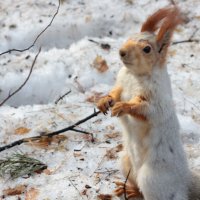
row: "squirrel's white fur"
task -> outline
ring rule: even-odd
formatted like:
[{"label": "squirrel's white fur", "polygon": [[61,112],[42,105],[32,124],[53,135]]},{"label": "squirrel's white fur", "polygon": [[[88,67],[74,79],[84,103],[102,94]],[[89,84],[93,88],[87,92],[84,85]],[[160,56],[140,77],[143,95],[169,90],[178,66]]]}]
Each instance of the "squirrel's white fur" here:
[{"label": "squirrel's white fur", "polygon": [[[123,126],[123,131],[124,145],[132,164],[131,172],[136,179],[136,181],[146,200],[187,200],[187,192],[191,181],[190,178],[190,174],[180,139],[179,130],[179,125],[174,108],[172,100],[171,89],[169,78],[166,68],[154,68],[150,77],[144,76],[135,77],[127,68],[123,67],[120,71],[117,80],[117,82],[123,89],[121,96],[121,101],[129,101],[134,96],[145,93],[149,90],[151,93],[151,98],[149,104],[149,110],[145,111],[149,120],[148,122],[135,119],[131,116],[125,115],[119,118]],[[148,136],[141,140],[142,131],[148,131]],[[146,155],[143,151],[148,148],[148,152]]]},{"label": "squirrel's white fur", "polygon": [[[116,85],[122,87],[121,100],[127,102],[133,97],[142,94],[151,94],[148,104],[148,109],[143,111],[149,120],[148,122],[138,120],[128,115],[121,116],[120,119],[123,128],[124,148],[131,161],[131,172],[144,196],[145,200],[195,200],[200,199],[200,182],[197,177],[195,182],[189,169],[181,141],[179,131],[179,124],[173,104],[171,86],[169,76],[166,67],[153,66],[152,71],[150,75],[137,75],[130,69],[124,66],[119,72],[117,78]],[[141,34],[141,39],[147,39],[147,34]],[[147,132],[148,136],[143,138],[140,137],[145,133],[142,132]],[[193,190],[190,197],[189,199],[189,192]],[[147,153],[143,152],[148,149]]]},{"label": "squirrel's white fur", "polygon": [[[121,160],[122,170],[124,175],[135,188],[137,187],[140,192],[135,191],[137,195],[141,193],[145,200],[200,200],[200,178],[195,174],[190,171],[180,137],[179,124],[173,103],[170,79],[165,64],[166,55],[167,51],[173,31],[180,22],[180,14],[177,8],[166,8],[158,11],[150,17],[142,26],[142,32],[133,36],[124,44],[120,50],[120,55],[124,65],[119,72],[117,78],[115,87],[108,95],[99,101],[98,106],[102,112],[106,113],[109,107],[112,107],[112,116],[118,116],[121,122],[123,130],[124,150]],[[159,27],[161,21],[160,30],[157,35],[155,32]],[[134,190],[131,195],[134,196]],[[124,188],[120,189],[125,192]]]}]

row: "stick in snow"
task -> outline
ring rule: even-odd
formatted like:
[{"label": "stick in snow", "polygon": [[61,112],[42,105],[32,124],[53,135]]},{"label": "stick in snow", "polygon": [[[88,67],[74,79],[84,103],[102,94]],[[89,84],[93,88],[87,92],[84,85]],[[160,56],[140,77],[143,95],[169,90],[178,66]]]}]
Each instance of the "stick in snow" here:
[{"label": "stick in snow", "polygon": [[32,73],[33,69],[33,68],[35,65],[37,59],[41,51],[41,46],[33,61],[28,75],[24,82],[13,92],[8,94],[8,96],[0,103],[0,107],[1,106],[6,102],[13,96],[17,93],[25,86],[29,79]]},{"label": "stick in snow", "polygon": [[0,152],[1,152],[8,149],[12,148],[12,147],[20,145],[20,144],[29,142],[33,141],[38,140],[44,137],[52,137],[56,135],[60,135],[58,134],[68,131],[73,131],[82,133],[87,134],[91,134],[92,136],[92,134],[87,132],[75,129],[78,125],[82,124],[87,121],[90,120],[90,119],[96,117],[99,113],[100,115],[100,111],[93,110],[95,111],[90,115],[86,117],[81,120],[80,120],[74,124],[63,129],[49,133],[48,133],[44,135],[44,134],[40,136],[36,136],[27,138],[24,138],[9,144],[4,146],[0,147]]},{"label": "stick in snow", "polygon": [[10,49],[4,52],[0,53],[0,56],[4,55],[4,54],[13,52],[14,51],[18,52],[22,52],[26,51],[30,49],[35,45],[37,41],[44,32],[50,27],[59,11],[61,2],[61,0],[58,0],[58,5],[57,9],[50,22],[37,36],[31,45],[26,48],[22,49],[17,49],[13,48],[15,49]]}]

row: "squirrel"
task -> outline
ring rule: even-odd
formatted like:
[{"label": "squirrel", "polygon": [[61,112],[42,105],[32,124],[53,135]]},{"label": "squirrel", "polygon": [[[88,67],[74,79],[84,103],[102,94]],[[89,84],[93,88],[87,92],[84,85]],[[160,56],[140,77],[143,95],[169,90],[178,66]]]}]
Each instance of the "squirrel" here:
[{"label": "squirrel", "polygon": [[170,6],[160,9],[146,19],[142,26],[141,32],[130,37],[120,48],[119,53],[123,66],[118,73],[115,86],[107,95],[101,98],[97,104],[98,109],[105,114],[111,109],[112,116],[118,117],[122,125],[124,149],[121,158],[121,163],[123,175],[128,179],[126,183],[116,182],[117,188],[115,191],[116,196],[127,195],[125,199],[138,197],[147,200],[200,200],[200,177],[189,169],[187,160],[181,140],[178,121],[172,98],[172,92],[170,80],[166,66],[167,51],[170,44],[173,33],[176,27],[183,22],[182,15],[179,9],[175,6]]}]

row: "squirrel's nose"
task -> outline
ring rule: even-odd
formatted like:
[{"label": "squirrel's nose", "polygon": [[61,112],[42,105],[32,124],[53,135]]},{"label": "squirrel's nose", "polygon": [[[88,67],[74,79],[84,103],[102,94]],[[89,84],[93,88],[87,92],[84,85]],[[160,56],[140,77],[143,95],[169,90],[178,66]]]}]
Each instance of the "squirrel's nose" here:
[{"label": "squirrel's nose", "polygon": [[127,51],[122,49],[119,51],[119,53],[122,58],[126,56],[127,55]]}]

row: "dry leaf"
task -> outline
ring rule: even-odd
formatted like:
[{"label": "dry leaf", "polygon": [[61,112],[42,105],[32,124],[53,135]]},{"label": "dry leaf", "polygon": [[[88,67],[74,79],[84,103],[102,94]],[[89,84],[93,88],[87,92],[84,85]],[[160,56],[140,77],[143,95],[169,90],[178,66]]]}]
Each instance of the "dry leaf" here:
[{"label": "dry leaf", "polygon": [[35,188],[31,188],[26,192],[25,199],[26,200],[37,200],[37,197],[39,193],[39,190]]},{"label": "dry leaf", "polygon": [[87,189],[84,189],[81,193],[82,195],[86,195],[87,193]]},{"label": "dry leaf", "polygon": [[26,186],[24,185],[19,185],[14,188],[10,188],[3,190],[3,195],[6,196],[10,196],[19,195],[25,192],[26,188]]},{"label": "dry leaf", "polygon": [[107,138],[112,139],[116,138],[120,136],[120,133],[118,132],[113,132],[115,133],[110,133],[105,135]]},{"label": "dry leaf", "polygon": [[121,144],[117,145],[117,146],[106,151],[106,155],[105,156],[109,159],[116,159],[118,155],[116,154],[119,152],[123,150],[123,146],[124,145]]},{"label": "dry leaf", "polygon": [[108,125],[107,124],[106,129],[110,130],[114,130],[116,128],[112,125]]},{"label": "dry leaf", "polygon": [[111,200],[112,199],[112,195],[108,194],[101,194],[96,197],[100,200]]},{"label": "dry leaf", "polygon": [[99,71],[101,73],[102,73],[108,70],[108,66],[106,60],[102,58],[103,57],[96,55],[98,56],[94,59],[93,63],[93,67]]},{"label": "dry leaf", "polygon": [[122,144],[118,144],[115,148],[117,153],[118,152],[119,152],[123,150],[123,145]]},{"label": "dry leaf", "polygon": [[103,94],[102,92],[94,92],[92,96],[88,97],[86,100],[91,103],[95,103],[99,101]]},{"label": "dry leaf", "polygon": [[79,152],[75,152],[73,153],[74,157],[79,157],[83,155]]},{"label": "dry leaf", "polygon": [[51,175],[52,173],[52,171],[48,169],[44,169],[43,172],[43,173],[47,175]]},{"label": "dry leaf", "polygon": [[40,139],[33,141],[30,140],[28,144],[30,144],[36,147],[43,148],[48,148],[50,144],[51,145],[53,143],[59,144],[63,141],[67,139],[67,136],[63,135],[56,135],[52,137],[44,136],[43,135]]},{"label": "dry leaf", "polygon": [[23,135],[29,133],[31,129],[29,129],[25,127],[20,127],[16,129],[15,130],[15,134],[19,135]]}]

